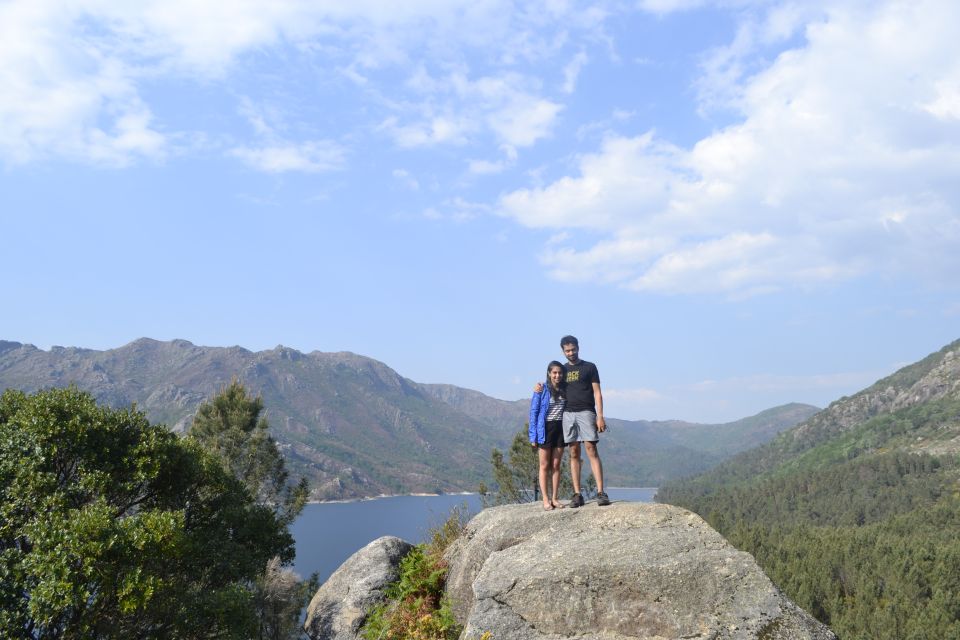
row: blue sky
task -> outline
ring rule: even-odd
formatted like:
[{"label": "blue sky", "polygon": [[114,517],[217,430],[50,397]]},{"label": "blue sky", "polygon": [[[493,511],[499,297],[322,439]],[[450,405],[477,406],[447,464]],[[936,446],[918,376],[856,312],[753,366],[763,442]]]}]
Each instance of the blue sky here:
[{"label": "blue sky", "polygon": [[0,3],[0,266],[6,276],[0,339],[106,350],[143,336],[262,350],[281,344],[305,351],[354,351],[380,360],[416,381],[453,383],[507,399],[525,397],[568,332],[580,337],[583,357],[599,365],[610,417],[729,421],[790,400],[825,405],[958,338],[960,239],[960,6],[951,0],[907,2],[817,2],[657,0],[595,3],[426,0],[383,2],[18,1]]}]

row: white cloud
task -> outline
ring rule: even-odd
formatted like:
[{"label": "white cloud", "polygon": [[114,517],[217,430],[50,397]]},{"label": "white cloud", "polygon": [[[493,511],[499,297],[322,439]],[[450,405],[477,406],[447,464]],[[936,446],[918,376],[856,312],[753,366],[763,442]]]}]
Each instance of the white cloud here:
[{"label": "white cloud", "polygon": [[564,67],[564,77],[563,92],[569,94],[573,93],[576,87],[577,80],[582,69],[588,61],[588,57],[585,52],[581,51]]},{"label": "white cloud", "polygon": [[468,161],[468,169],[470,173],[480,175],[498,174],[505,170],[508,166],[506,162],[502,161],[494,161],[478,159]]},{"label": "white cloud", "polygon": [[652,389],[642,388],[636,388],[634,389],[606,389],[603,391],[604,399],[610,399],[621,400],[626,402],[641,403],[660,399],[663,397],[660,392]]},{"label": "white cloud", "polygon": [[799,395],[814,391],[829,390],[837,396],[867,387],[888,374],[889,371],[878,370],[874,371],[859,371],[801,375],[759,374],[715,380],[704,380],[681,387],[683,392],[692,393],[747,392],[761,394],[776,392],[787,392]]},{"label": "white cloud", "polygon": [[231,150],[231,154],[255,169],[270,173],[282,173],[291,171],[313,173],[324,172],[342,168],[345,158],[344,150],[338,144],[328,141],[312,141],[300,143],[284,143],[259,147],[237,147]]},{"label": "white cloud", "polygon": [[942,314],[949,317],[960,317],[960,303],[955,303],[943,309]]},{"label": "white cloud", "polygon": [[[376,71],[384,68],[405,69],[424,59],[446,72],[457,67],[466,50],[498,51],[489,74],[466,84],[482,89],[482,84],[508,77],[508,90],[474,108],[464,95],[448,94],[440,102],[422,86],[414,100],[384,100],[388,108],[398,108],[391,126],[383,126],[403,146],[459,144],[480,131],[490,132],[498,142],[523,148],[548,135],[561,105],[534,90],[515,91],[519,84],[503,70],[556,57],[573,33],[601,29],[606,12],[596,7],[581,9],[564,2],[515,2],[511,0],[415,0],[387,5],[376,0],[358,0],[346,3],[333,0],[249,1],[225,4],[214,0],[148,0],[132,3],[115,0],[76,0],[67,4],[50,0],[15,0],[0,4],[0,157],[10,163],[24,163],[52,157],[123,164],[143,158],[162,158],[174,140],[188,136],[164,126],[143,88],[147,82],[182,83],[220,81],[247,63],[251,52],[261,54],[282,46],[301,52],[333,74],[352,77],[359,87],[376,92]],[[537,84],[530,73],[517,75],[523,86]]]},{"label": "white cloud", "polygon": [[[550,134],[563,105],[537,95],[539,82],[535,79],[512,71],[473,78],[460,70],[441,77],[433,77],[423,68],[419,66],[406,85],[418,92],[419,98],[404,106],[404,123],[398,116],[391,116],[379,125],[379,129],[391,135],[397,144],[404,147],[433,146],[439,144],[464,144],[486,134],[492,135],[499,146],[511,148],[510,154],[514,154],[517,147],[528,147]],[[477,165],[482,171],[492,167],[481,164]]]},{"label": "white cloud", "polygon": [[[925,110],[939,118],[945,120],[960,120],[960,84],[954,81],[943,81],[936,84],[934,91],[935,95],[933,99],[926,103],[919,105]],[[953,73],[953,78],[960,77],[960,71]]]},{"label": "white cloud", "polygon": [[461,223],[470,221],[482,215],[489,215],[489,207],[481,203],[470,202],[459,197],[457,197],[443,202],[441,209],[430,207],[422,212],[423,217],[430,220],[446,220]]},{"label": "white cloud", "polygon": [[402,169],[395,169],[392,173],[393,177],[402,183],[411,190],[416,191],[420,190],[420,183],[409,171]]},{"label": "white cloud", "polygon": [[656,390],[647,388],[633,388],[625,389],[605,388],[603,392],[604,404],[604,412],[607,417],[615,416],[624,419],[639,419],[646,418],[654,409],[659,409],[661,405],[672,405],[676,402],[671,398]]},{"label": "white cloud", "polygon": [[504,211],[527,226],[538,227],[575,227],[603,230],[614,230],[621,227],[625,220],[648,217],[665,209],[670,204],[672,183],[683,168],[675,163],[681,158],[680,149],[655,141],[652,132],[635,138],[610,138],[605,141],[599,153],[586,155],[580,159],[580,176],[576,178],[565,177],[543,188],[517,190],[504,196],[501,202]]},{"label": "white cloud", "polygon": [[517,95],[503,107],[488,116],[489,126],[504,143],[517,147],[528,147],[550,134],[556,118],[562,108],[561,105],[548,100],[528,95]]},{"label": "white cloud", "polygon": [[[742,72],[757,60],[748,60],[710,93],[710,101],[721,95],[741,112],[741,122],[716,131],[688,149],[678,148],[650,133],[634,137],[608,137],[598,152],[579,157],[577,172],[542,186],[508,192],[499,201],[500,212],[529,227],[579,231],[580,241],[550,247],[542,261],[555,277],[569,279],[577,263],[590,265],[595,279],[641,290],[665,292],[714,292],[743,296],[792,286],[807,287],[869,273],[916,276],[954,283],[960,264],[960,132],[954,115],[960,68],[949,54],[960,35],[960,5],[943,0],[921,2],[838,6],[834,3],[804,25],[805,41],[750,76]],[[763,38],[775,39],[797,30],[795,14],[763,19],[736,55],[745,59]]]},{"label": "white cloud", "polygon": [[396,117],[387,118],[377,128],[388,133],[400,147],[411,147],[432,146],[440,144],[463,144],[467,142],[468,134],[476,129],[476,125],[464,119],[446,116],[436,116],[414,124],[401,125]]},{"label": "white cloud", "polygon": [[[680,419],[714,423],[738,419],[770,407],[791,402],[803,402],[824,406],[844,395],[854,393],[872,384],[903,364],[890,369],[792,375],[764,373],[670,384],[660,389],[603,389],[605,415],[633,419]],[[730,401],[738,397],[750,397],[750,401],[744,404]]]},{"label": "white cloud", "polygon": [[153,126],[152,112],[137,95],[132,71],[128,66],[100,55],[88,37],[62,41],[61,35],[78,16],[68,8],[40,1],[32,3],[7,3],[0,6],[0,117],[0,155],[9,163],[21,163],[52,156],[87,159],[108,165],[123,165],[133,157],[162,157],[166,150],[166,136]]},{"label": "white cloud", "polygon": [[638,5],[646,11],[658,14],[662,14],[693,9],[701,6],[707,4],[707,0],[639,0]]}]

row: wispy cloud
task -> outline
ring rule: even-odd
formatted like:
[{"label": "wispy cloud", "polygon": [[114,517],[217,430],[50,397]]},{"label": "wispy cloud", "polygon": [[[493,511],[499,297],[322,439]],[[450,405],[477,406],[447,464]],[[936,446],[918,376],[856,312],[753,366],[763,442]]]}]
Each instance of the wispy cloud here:
[{"label": "wispy cloud", "polygon": [[241,160],[252,168],[269,173],[298,172],[316,173],[330,171],[342,168],[345,158],[345,152],[338,144],[328,141],[312,141],[300,143],[290,143],[258,147],[236,147],[231,150],[231,154]]},{"label": "wispy cloud", "polygon": [[564,68],[564,75],[563,92],[569,94],[574,92],[578,78],[582,69],[587,63],[589,58],[585,52],[579,51],[574,57]]},{"label": "wispy cloud", "polygon": [[607,398],[635,402],[645,402],[659,399],[663,397],[661,393],[653,389],[641,388],[633,389],[607,389],[603,391],[604,398]]},{"label": "wispy cloud", "polygon": [[418,191],[420,188],[420,183],[410,172],[404,169],[394,169],[392,174],[395,179],[399,181],[412,191]]},{"label": "wispy cloud", "polygon": [[732,378],[703,380],[677,389],[689,394],[727,392],[747,392],[761,394],[776,392],[787,392],[799,395],[812,391],[835,391],[837,396],[867,387],[881,378],[889,374],[888,370],[841,372],[803,375],[758,374]]},{"label": "wispy cloud", "polygon": [[[786,402],[805,402],[821,406],[867,387],[891,371],[887,370],[838,372],[801,375],[791,375],[764,373],[668,385],[657,389],[603,389],[605,413],[610,416],[634,419],[678,419],[711,422],[720,422],[742,418],[751,412],[757,412]],[[731,406],[730,399],[741,397],[739,408]],[[751,398],[747,403],[742,398]]]},{"label": "wispy cloud", "polygon": [[539,80],[513,71],[505,71],[498,75],[486,75],[474,78],[460,70],[440,77],[434,77],[420,67],[407,85],[415,91],[413,99],[399,107],[400,115],[390,116],[380,124],[379,129],[388,133],[402,147],[435,146],[441,144],[464,144],[486,134],[492,137],[497,145],[513,148],[530,146],[550,134],[563,105],[538,95]]}]

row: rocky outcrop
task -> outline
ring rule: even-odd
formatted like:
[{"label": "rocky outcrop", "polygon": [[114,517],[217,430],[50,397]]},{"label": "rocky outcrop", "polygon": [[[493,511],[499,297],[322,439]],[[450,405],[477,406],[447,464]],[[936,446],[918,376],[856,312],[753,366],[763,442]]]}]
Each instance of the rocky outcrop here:
[{"label": "rocky outcrop", "polygon": [[354,640],[359,637],[359,631],[370,610],[384,600],[386,587],[398,578],[398,566],[403,557],[414,547],[409,543],[393,536],[386,536],[373,541],[358,551],[340,566],[320,588],[311,600],[304,627],[309,637],[315,640]]},{"label": "rocky outcrop", "polygon": [[545,512],[538,505],[513,505],[488,509],[476,516],[446,555],[450,565],[447,586],[457,618],[466,626],[462,638],[476,638],[488,631],[494,639],[529,640],[559,640],[568,638],[606,640],[702,639],[827,640],[835,637],[831,631],[793,604],[768,579],[749,554],[737,551],[696,514],[668,505],[624,502],[601,508],[591,504],[582,509]]},{"label": "rocky outcrop", "polygon": [[[456,617],[464,626],[462,640],[490,637],[497,640],[837,640],[832,632],[786,598],[764,574],[749,554],[736,550],[698,516],[681,508],[660,504],[616,502],[609,506],[543,511],[539,503],[488,508],[473,518],[444,556],[449,564],[446,589]],[[381,538],[353,556],[323,585],[311,603],[306,628],[312,640],[360,640],[359,629],[369,608],[381,601],[384,588],[396,575],[396,565],[410,546],[395,538]]]}]

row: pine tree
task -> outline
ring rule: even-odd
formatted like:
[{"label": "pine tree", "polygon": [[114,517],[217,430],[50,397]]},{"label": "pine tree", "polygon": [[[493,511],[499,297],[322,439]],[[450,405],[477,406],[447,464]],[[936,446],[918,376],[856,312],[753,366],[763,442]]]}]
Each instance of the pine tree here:
[{"label": "pine tree", "polygon": [[280,519],[287,524],[292,523],[305,506],[308,495],[308,484],[304,478],[296,485],[290,485],[284,460],[275,440],[269,434],[269,423],[263,415],[263,402],[261,397],[251,397],[239,380],[235,379],[210,400],[199,407],[190,430],[190,436],[219,458],[226,469],[245,485],[258,502],[272,506]]},{"label": "pine tree", "polygon": [[[264,405],[261,396],[252,397],[238,380],[234,380],[210,400],[199,407],[190,431],[190,436],[219,458],[223,467],[245,486],[258,503],[272,508],[278,520],[288,527],[303,510],[309,493],[307,481],[303,479],[295,485],[289,483],[284,459],[275,441],[269,434],[269,424],[263,414]],[[265,566],[263,574],[251,585],[261,640],[276,640],[300,637],[300,613],[316,589],[316,573],[303,582],[276,557]]]}]

